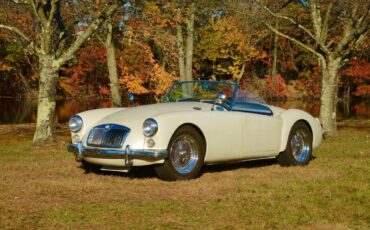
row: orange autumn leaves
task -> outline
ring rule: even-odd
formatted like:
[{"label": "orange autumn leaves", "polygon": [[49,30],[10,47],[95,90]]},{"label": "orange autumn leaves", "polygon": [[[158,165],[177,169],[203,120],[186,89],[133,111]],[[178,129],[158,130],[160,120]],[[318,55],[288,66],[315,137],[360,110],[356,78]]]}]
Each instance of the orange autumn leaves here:
[{"label": "orange autumn leaves", "polygon": [[[173,81],[174,76],[164,70],[154,57],[151,47],[147,44],[143,43],[134,42],[122,42],[120,50],[117,50],[117,66],[119,74],[119,82],[124,89],[128,92],[136,94],[148,94],[157,96],[163,94]],[[97,91],[101,95],[110,95],[108,72],[107,68],[106,51],[103,47],[91,45],[81,49],[78,55],[76,65],[62,70],[64,76],[62,76],[59,85],[61,90],[70,95],[75,96],[82,94],[92,95]]]},{"label": "orange autumn leaves", "polygon": [[361,96],[370,95],[370,63],[364,60],[359,60],[355,58],[354,58],[348,62],[348,68],[344,71],[341,73],[342,79],[347,78],[353,83],[357,85],[356,90],[352,93],[357,96]]}]

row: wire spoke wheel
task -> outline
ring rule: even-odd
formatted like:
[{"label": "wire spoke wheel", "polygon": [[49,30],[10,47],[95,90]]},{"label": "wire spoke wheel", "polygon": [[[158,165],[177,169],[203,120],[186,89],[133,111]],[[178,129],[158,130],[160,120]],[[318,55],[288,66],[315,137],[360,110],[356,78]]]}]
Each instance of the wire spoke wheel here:
[{"label": "wire spoke wheel", "polygon": [[312,140],[313,138],[311,130],[307,123],[303,121],[297,121],[293,126],[290,131],[289,137],[285,151],[281,152],[278,156],[277,159],[280,165],[284,166],[305,165],[309,163],[312,158]]},{"label": "wire spoke wheel", "polygon": [[176,171],[182,174],[185,174],[191,172],[194,168],[198,160],[199,156],[199,151],[198,146],[195,139],[191,136],[186,134],[178,137],[173,143],[170,149],[170,159]]},{"label": "wire spoke wheel", "polygon": [[293,155],[295,159],[299,162],[304,162],[307,158],[308,155],[310,151],[310,147],[309,138],[307,134],[304,130],[300,129],[298,129],[293,135],[290,142],[291,146],[292,155]]},{"label": "wire spoke wheel", "polygon": [[199,176],[204,161],[205,155],[205,149],[206,145],[205,141],[203,137],[198,130],[193,127],[189,125],[184,125],[177,130],[173,135],[167,148],[168,152],[168,156],[164,163],[155,167],[155,171],[160,178],[171,181],[178,180],[182,180],[193,179]]}]

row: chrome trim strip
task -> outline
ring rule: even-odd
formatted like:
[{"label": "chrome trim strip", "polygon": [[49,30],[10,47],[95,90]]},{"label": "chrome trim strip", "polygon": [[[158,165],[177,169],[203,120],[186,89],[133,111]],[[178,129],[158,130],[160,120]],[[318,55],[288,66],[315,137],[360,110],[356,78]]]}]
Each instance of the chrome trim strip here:
[{"label": "chrome trim strip", "polygon": [[[114,124],[108,123],[109,124],[104,124],[96,126],[92,129],[90,131],[87,140],[87,146],[99,147],[108,148],[121,148],[126,140],[131,130],[131,129],[125,126],[121,125]],[[92,131],[96,128],[106,129],[105,130],[105,132],[107,132],[112,129],[117,129],[121,130],[125,132],[125,134],[124,134],[120,144],[118,145],[103,144],[99,145],[89,143],[90,137],[92,135]],[[107,129],[104,127],[108,127]],[[102,137],[105,138],[105,137],[106,136]]]},{"label": "chrome trim strip", "polygon": [[125,163],[130,164],[132,159],[139,159],[143,160],[154,161],[163,159],[167,158],[168,154],[166,149],[152,150],[130,149],[129,145],[126,146],[125,150],[117,149],[109,149],[91,148],[82,146],[80,141],[78,144],[67,144],[67,150],[75,154],[76,160],[80,161],[83,158],[88,157],[106,159],[121,159],[125,161]]}]

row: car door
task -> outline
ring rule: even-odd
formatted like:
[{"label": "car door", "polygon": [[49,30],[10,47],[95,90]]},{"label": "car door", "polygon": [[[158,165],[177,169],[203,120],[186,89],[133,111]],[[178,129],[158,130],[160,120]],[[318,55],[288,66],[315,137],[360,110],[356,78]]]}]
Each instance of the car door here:
[{"label": "car door", "polygon": [[280,118],[275,117],[272,115],[264,115],[247,112],[235,112],[238,113],[243,113],[242,130],[243,135],[242,156],[246,158],[254,158],[274,156],[278,153],[279,146],[280,146],[282,122]]}]

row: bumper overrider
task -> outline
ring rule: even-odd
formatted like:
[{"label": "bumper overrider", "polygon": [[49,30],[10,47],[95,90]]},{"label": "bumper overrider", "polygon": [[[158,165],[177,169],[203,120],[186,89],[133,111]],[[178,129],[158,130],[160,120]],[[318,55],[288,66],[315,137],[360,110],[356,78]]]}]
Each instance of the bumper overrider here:
[{"label": "bumper overrider", "polygon": [[74,153],[76,161],[80,161],[85,158],[114,159],[123,159],[126,166],[132,166],[132,160],[137,159],[150,161],[154,161],[161,160],[167,158],[168,154],[166,149],[156,150],[143,150],[131,149],[127,144],[124,150],[120,149],[92,148],[83,146],[82,142],[75,144],[67,144],[67,151]]}]

